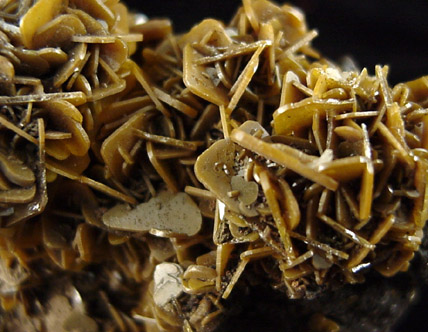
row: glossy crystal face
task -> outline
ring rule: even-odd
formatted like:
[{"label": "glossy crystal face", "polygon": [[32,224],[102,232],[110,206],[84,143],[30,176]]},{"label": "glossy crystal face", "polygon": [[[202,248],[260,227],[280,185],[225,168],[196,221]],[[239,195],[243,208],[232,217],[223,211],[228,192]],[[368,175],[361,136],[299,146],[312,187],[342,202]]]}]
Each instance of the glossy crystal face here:
[{"label": "glossy crystal face", "polygon": [[[308,29],[302,11],[291,6],[274,4],[266,0],[245,0],[229,23],[207,18],[182,35],[174,34],[169,19],[152,19],[130,11],[121,1],[73,0],[10,1],[0,3],[0,263],[1,327],[8,332],[24,326],[25,330],[98,331],[113,329],[124,331],[214,331],[233,302],[248,288],[268,285],[286,299],[311,299],[348,284],[364,283],[366,272],[375,271],[386,278],[407,270],[423,239],[423,229],[428,216],[428,114],[426,110],[427,77],[391,86],[387,83],[388,67],[376,66],[374,76],[366,70],[346,70],[328,60],[310,44],[318,32]],[[306,330],[321,326],[335,332],[339,325],[314,308]]]}]

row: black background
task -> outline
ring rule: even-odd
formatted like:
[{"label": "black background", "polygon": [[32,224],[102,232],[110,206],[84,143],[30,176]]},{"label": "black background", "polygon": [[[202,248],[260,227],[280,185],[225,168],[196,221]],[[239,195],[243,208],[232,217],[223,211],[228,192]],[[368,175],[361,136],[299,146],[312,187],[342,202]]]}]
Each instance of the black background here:
[{"label": "black background", "polygon": [[[427,59],[428,43],[428,0],[354,0],[295,0],[288,2],[301,8],[306,14],[308,27],[318,29],[319,35],[313,44],[324,55],[334,60],[338,60],[345,55],[351,55],[361,68],[367,67],[370,73],[374,74],[374,66],[378,64],[391,66],[389,79],[392,84],[413,79],[428,74],[428,63]],[[237,9],[241,4],[241,0],[226,0],[222,1],[208,0],[154,0],[149,1],[127,0],[126,3],[131,7],[151,17],[168,17],[173,20],[175,32],[184,32],[204,18],[211,17],[229,21]],[[406,331],[419,332],[428,331],[428,294],[426,287],[418,302],[412,308],[409,313],[396,329],[397,332]]]},{"label": "black background", "polygon": [[[336,60],[345,55],[351,55],[361,67],[367,67],[372,74],[376,64],[390,65],[390,82],[395,83],[408,80],[424,75],[428,75],[428,62],[426,57],[428,49],[428,1],[424,0],[315,0],[296,0],[288,2],[301,8],[306,14],[308,27],[318,29],[319,35],[314,44],[322,53],[332,59]],[[151,17],[168,17],[173,20],[175,31],[180,32],[185,31],[204,18],[211,17],[229,21],[241,3],[241,0],[226,0],[222,1],[208,0],[153,0],[149,1],[127,0],[128,4]]]}]

